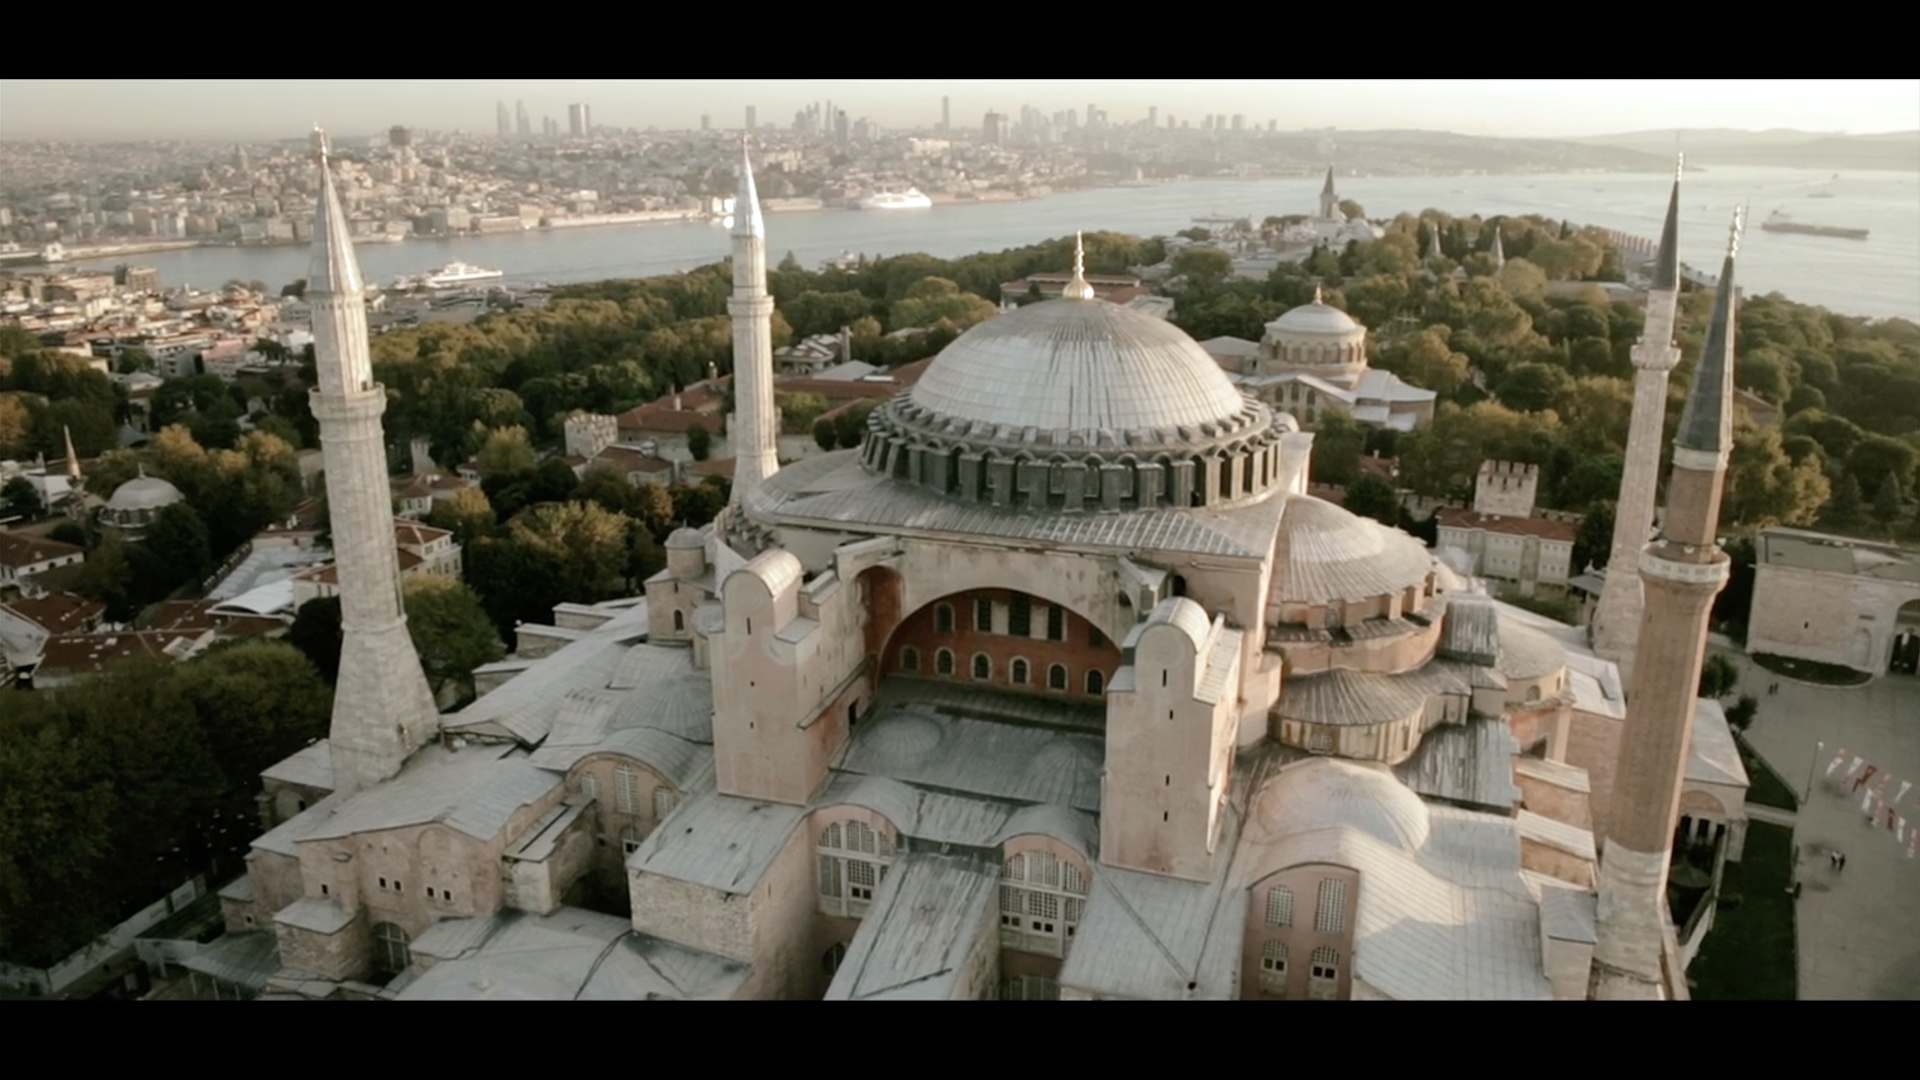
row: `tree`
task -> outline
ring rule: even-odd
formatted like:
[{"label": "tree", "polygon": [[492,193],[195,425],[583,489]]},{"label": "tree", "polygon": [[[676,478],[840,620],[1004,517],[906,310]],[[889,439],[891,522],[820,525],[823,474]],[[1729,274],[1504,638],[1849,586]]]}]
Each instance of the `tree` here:
[{"label": "tree", "polygon": [[108,533],[88,556],[73,583],[74,591],[106,605],[105,619],[115,622],[129,622],[137,610],[132,597],[133,569],[128,556],[128,547],[118,534]]},{"label": "tree", "polygon": [[537,458],[531,446],[526,429],[517,425],[490,432],[478,455],[478,469],[484,477],[511,476],[530,471],[537,465]]},{"label": "tree", "polygon": [[1314,436],[1314,451],[1310,459],[1310,479],[1317,483],[1344,486],[1352,485],[1359,474],[1359,461],[1366,438],[1366,432],[1343,411],[1329,410],[1323,414]]},{"label": "tree", "polygon": [[1831,492],[1829,481],[1812,457],[1795,464],[1782,448],[1779,429],[1757,429],[1743,420],[1735,425],[1733,450],[1730,455],[1721,513],[1721,525],[1731,531],[1746,534],[1778,524],[1799,525],[1811,524]]},{"label": "tree", "polygon": [[30,518],[36,518],[44,512],[45,508],[37,489],[24,477],[16,477],[9,480],[0,489],[0,496],[11,510]]},{"label": "tree", "polygon": [[1735,731],[1744,732],[1748,730],[1756,716],[1759,703],[1753,695],[1742,695],[1735,704],[1726,708],[1725,713],[1728,723]]},{"label": "tree", "polygon": [[1469,360],[1464,354],[1450,349],[1444,327],[1428,327],[1411,340],[1407,348],[1405,363],[1407,379],[1415,385],[1432,390],[1444,397],[1453,395],[1466,381],[1469,373]]},{"label": "tree", "polygon": [[1373,519],[1388,526],[1397,526],[1400,515],[1400,496],[1392,482],[1374,473],[1362,473],[1348,486],[1344,506],[1347,510]]},{"label": "tree", "polygon": [[1616,507],[1614,501],[1597,502],[1586,513],[1578,527],[1571,555],[1573,568],[1577,573],[1589,566],[1600,568],[1608,565],[1615,522]]},{"label": "tree", "polygon": [[1515,257],[1507,260],[1496,275],[1499,285],[1508,295],[1516,297],[1538,297],[1544,292],[1547,276],[1540,266],[1526,259]]},{"label": "tree", "polygon": [[1886,528],[1891,539],[1893,525],[1905,512],[1898,479],[1890,474],[1883,478],[1876,492],[1871,508],[1872,516]]},{"label": "tree", "polygon": [[689,429],[687,437],[687,445],[689,453],[695,461],[700,462],[707,461],[711,451],[711,435],[704,425],[695,425]]},{"label": "tree", "polygon": [[342,625],[341,604],[337,595],[313,598],[300,606],[284,640],[304,655],[328,685],[336,683],[342,648]]},{"label": "tree", "polygon": [[1529,412],[1539,412],[1552,408],[1573,383],[1563,368],[1539,363],[1524,363],[1513,366],[1499,384],[1498,393],[1502,403],[1514,408]]},{"label": "tree", "polygon": [[403,583],[403,596],[408,629],[429,684],[437,699],[446,688],[452,687],[462,702],[475,696],[472,674],[477,667],[499,660],[506,651],[476,593],[456,580],[429,576],[413,576]]},{"label": "tree", "polygon": [[890,327],[895,330],[925,327],[944,322],[963,329],[993,317],[997,312],[996,305],[982,297],[961,291],[953,281],[939,277],[924,277],[907,288],[905,297],[893,303],[889,318]]},{"label": "tree", "polygon": [[492,533],[496,526],[496,516],[484,492],[479,487],[467,487],[454,492],[447,499],[435,501],[426,518],[428,524],[450,531],[455,541],[465,547],[471,546],[479,537]]},{"label": "tree", "polygon": [[0,458],[13,458],[25,453],[31,428],[31,412],[17,394],[0,394]]},{"label": "tree", "polygon": [[1700,697],[1718,699],[1731,694],[1737,686],[1740,672],[1737,666],[1723,654],[1713,652],[1707,656],[1703,665],[1698,691]]},{"label": "tree", "polygon": [[537,503],[565,501],[574,497],[580,479],[563,459],[555,458],[546,458],[536,467],[527,483],[526,501]]},{"label": "tree", "polygon": [[864,401],[850,405],[834,419],[834,423],[837,443],[840,448],[852,448],[860,445],[866,433],[868,418],[878,403],[871,401]]},{"label": "tree", "polygon": [[1190,284],[1204,287],[1224,280],[1232,272],[1232,260],[1226,251],[1210,247],[1190,247],[1176,254],[1171,261],[1171,269],[1174,275],[1186,278]]},{"label": "tree", "polygon": [[830,451],[838,448],[838,434],[834,421],[824,417],[815,421],[812,432],[815,442],[824,450]]},{"label": "tree", "polygon": [[1364,206],[1351,199],[1341,199],[1338,204],[1340,211],[1350,220],[1365,220]]}]

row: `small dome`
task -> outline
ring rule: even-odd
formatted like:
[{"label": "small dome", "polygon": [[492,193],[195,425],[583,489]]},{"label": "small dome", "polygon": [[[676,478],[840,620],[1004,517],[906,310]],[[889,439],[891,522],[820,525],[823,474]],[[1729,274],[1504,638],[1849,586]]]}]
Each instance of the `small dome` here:
[{"label": "small dome", "polygon": [[133,512],[143,510],[156,511],[166,506],[185,501],[185,496],[175,486],[164,479],[142,475],[117,487],[108,501],[106,508],[110,513]]},{"label": "small dome", "polygon": [[913,404],[950,418],[1014,429],[1046,431],[1121,431],[1219,424],[1243,412],[1245,399],[1206,352],[1188,335],[1169,322],[1115,304],[1086,300],[1058,300],[1036,303],[975,326],[941,352],[908,394]]},{"label": "small dome", "polygon": [[1562,669],[1567,665],[1567,655],[1564,647],[1546,633],[1513,619],[1502,619],[1499,623],[1499,653],[1498,670],[1508,678],[1537,679]]},{"label": "small dome", "polygon": [[703,548],[705,543],[703,536],[699,530],[689,527],[683,527],[673,531],[668,538],[665,545],[669,549],[680,549]]},{"label": "small dome", "polygon": [[1315,302],[1294,308],[1267,325],[1269,330],[1285,333],[1294,333],[1316,335],[1346,335],[1361,331],[1361,326],[1344,311],[1316,300]]},{"label": "small dome", "polygon": [[1426,844],[1430,830],[1430,818],[1425,804],[1384,766],[1332,758],[1315,758],[1284,768],[1265,788],[1259,797],[1256,811],[1259,822],[1275,836],[1297,835],[1335,827],[1355,828],[1410,854]]},{"label": "small dome", "polygon": [[897,713],[881,720],[866,736],[866,745],[882,754],[897,767],[919,760],[936,749],[945,738],[945,727],[936,719],[906,713]]}]

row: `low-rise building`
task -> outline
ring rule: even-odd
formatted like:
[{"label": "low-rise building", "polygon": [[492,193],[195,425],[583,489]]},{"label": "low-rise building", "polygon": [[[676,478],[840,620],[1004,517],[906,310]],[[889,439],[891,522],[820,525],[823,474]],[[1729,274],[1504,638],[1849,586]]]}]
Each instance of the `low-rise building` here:
[{"label": "low-rise building", "polygon": [[16,587],[26,580],[60,567],[84,563],[85,553],[81,547],[29,533],[14,531],[0,531],[0,589]]},{"label": "low-rise building", "polygon": [[1747,636],[1748,650],[1843,666],[1877,674],[1893,671],[1911,674],[1920,658],[1920,548],[1782,527],[1763,530],[1756,545],[1755,582]]},{"label": "low-rise building", "polygon": [[1458,549],[1467,555],[1474,574],[1517,584],[1522,595],[1532,595],[1540,584],[1564,589],[1571,574],[1572,546],[1578,530],[1565,516],[1535,516],[1534,505],[1538,479],[1538,466],[1487,460],[1479,471],[1474,508],[1442,507],[1436,511],[1438,530],[1437,547]]}]

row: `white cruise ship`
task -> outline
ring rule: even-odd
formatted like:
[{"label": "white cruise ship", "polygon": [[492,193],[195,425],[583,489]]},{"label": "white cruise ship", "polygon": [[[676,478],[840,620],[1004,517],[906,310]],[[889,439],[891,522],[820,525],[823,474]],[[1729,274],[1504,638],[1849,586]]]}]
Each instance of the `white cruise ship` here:
[{"label": "white cruise ship", "polygon": [[394,286],[398,289],[433,288],[449,288],[481,281],[503,278],[504,273],[499,270],[482,268],[456,260],[435,271],[422,275],[397,277]]},{"label": "white cruise ship", "polygon": [[931,208],[931,200],[916,188],[910,187],[903,193],[882,191],[863,198],[856,204],[860,209],[867,210],[918,209]]}]

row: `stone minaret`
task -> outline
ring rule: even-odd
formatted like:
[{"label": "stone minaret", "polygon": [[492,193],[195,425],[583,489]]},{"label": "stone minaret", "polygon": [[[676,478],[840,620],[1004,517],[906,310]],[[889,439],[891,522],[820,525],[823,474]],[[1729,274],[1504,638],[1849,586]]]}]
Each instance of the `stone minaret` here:
[{"label": "stone minaret", "polygon": [[316,129],[313,139],[321,183],[306,296],[311,308],[318,379],[310,404],[319,424],[342,609],[343,642],[330,733],[336,791],[357,791],[396,774],[407,757],[435,734],[438,714],[409,634],[402,606],[383,428],[384,391],[371,372],[362,277],[353,252],[347,221],[328,167],[324,135]]},{"label": "stone minaret", "polygon": [[1617,506],[1605,585],[1591,625],[1595,652],[1619,665],[1624,685],[1632,688],[1635,641],[1641,622],[1643,592],[1636,566],[1640,551],[1652,535],[1669,375],[1680,358],[1672,340],[1679,283],[1677,244],[1679,177],[1677,170],[1649,292],[1643,333],[1632,348],[1631,359],[1635,369],[1634,396],[1622,484]]},{"label": "stone minaret", "polygon": [[778,412],[774,397],[770,319],[775,303],[766,288],[765,230],[746,147],[743,142],[742,168],[732,236],[733,295],[727,302],[732,321],[734,367],[733,384],[738,432],[732,433],[736,462],[730,501],[736,505],[778,470],[777,449]]},{"label": "stone minaret", "polygon": [[1335,219],[1341,216],[1339,205],[1339,199],[1335,190],[1334,173],[1333,167],[1329,165],[1322,191],[1319,197],[1319,218],[1324,219]]},{"label": "stone minaret", "polygon": [[1496,268],[1504,267],[1505,259],[1500,229],[1496,225],[1491,246],[1490,253]]},{"label": "stone minaret", "polygon": [[1599,876],[1598,931],[1592,968],[1591,995],[1597,999],[1648,999],[1662,997],[1662,939],[1668,919],[1666,889],[1670,854],[1705,648],[1711,602],[1728,580],[1729,560],[1716,543],[1716,529],[1731,443],[1735,311],[1734,264],[1741,220],[1737,210],[1703,354],[1676,435],[1666,517],[1659,537],[1641,553],[1636,566],[1645,588],[1645,615],[1638,634],[1636,674],[1623,729]]}]

